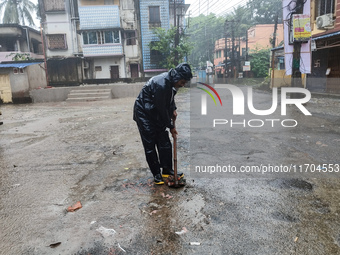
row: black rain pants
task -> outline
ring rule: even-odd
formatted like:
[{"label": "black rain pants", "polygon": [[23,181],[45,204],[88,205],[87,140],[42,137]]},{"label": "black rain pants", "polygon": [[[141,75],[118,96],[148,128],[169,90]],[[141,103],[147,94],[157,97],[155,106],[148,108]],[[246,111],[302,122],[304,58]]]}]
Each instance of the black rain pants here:
[{"label": "black rain pants", "polygon": [[163,170],[172,170],[172,146],[171,142],[169,138],[169,132],[164,128],[160,128],[155,125],[151,121],[144,118],[138,118],[136,121],[140,134],[145,152],[146,160],[153,175],[161,174],[160,168],[163,168]]}]

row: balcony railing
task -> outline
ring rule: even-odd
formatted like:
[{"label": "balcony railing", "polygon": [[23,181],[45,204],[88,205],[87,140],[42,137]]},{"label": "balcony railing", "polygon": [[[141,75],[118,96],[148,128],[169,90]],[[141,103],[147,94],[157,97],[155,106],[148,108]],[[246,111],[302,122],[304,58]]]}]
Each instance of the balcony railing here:
[{"label": "balcony railing", "polygon": [[177,4],[184,4],[185,2],[185,0],[170,0],[170,4],[174,4],[175,1],[176,3]]},{"label": "balcony railing", "polygon": [[33,59],[44,59],[44,57],[42,53],[40,54],[38,54],[30,52],[25,52],[11,51],[9,52],[0,52],[0,62],[7,61],[13,61],[12,59],[14,55],[10,56],[8,56],[12,53],[17,54],[17,53],[22,54],[29,54],[29,57]]},{"label": "balcony railing", "polygon": [[103,45],[83,45],[83,55],[86,56],[115,56],[113,55],[119,56],[123,55],[123,46],[120,44],[107,44]]}]

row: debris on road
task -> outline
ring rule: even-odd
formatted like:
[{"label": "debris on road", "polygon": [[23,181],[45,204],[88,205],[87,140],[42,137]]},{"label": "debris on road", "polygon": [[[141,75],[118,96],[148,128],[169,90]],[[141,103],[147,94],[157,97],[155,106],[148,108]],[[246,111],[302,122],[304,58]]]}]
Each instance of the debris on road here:
[{"label": "debris on road", "polygon": [[153,211],[148,214],[150,215],[155,214],[159,211],[157,210],[153,210]]},{"label": "debris on road", "polygon": [[59,246],[61,243],[62,242],[58,242],[48,245],[52,248],[55,248]]},{"label": "debris on road", "polygon": [[181,235],[187,233],[188,231],[184,226],[181,231],[177,232],[175,232],[177,235]]},{"label": "debris on road", "polygon": [[190,242],[190,245],[197,246],[201,245],[201,243],[197,242]]},{"label": "debris on road", "polygon": [[77,202],[77,203],[72,206],[68,207],[67,211],[69,212],[73,212],[81,208],[82,208],[82,206],[80,201]]},{"label": "debris on road", "polygon": [[124,252],[126,253],[126,251],[121,247],[119,243],[118,242],[118,247]]},{"label": "debris on road", "polygon": [[102,226],[97,229],[95,230],[100,233],[101,233],[104,238],[109,237],[113,237],[115,235],[116,231],[113,229],[109,229]]}]

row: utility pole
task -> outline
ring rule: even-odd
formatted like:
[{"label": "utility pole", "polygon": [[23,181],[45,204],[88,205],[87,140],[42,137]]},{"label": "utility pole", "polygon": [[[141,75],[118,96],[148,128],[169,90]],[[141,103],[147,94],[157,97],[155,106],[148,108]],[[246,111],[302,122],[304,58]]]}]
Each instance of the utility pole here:
[{"label": "utility pole", "polygon": [[174,0],[174,26],[176,29],[175,39],[174,44],[175,50],[174,65],[177,66],[178,64],[178,54],[177,47],[179,43],[179,18],[177,24],[176,22],[177,14],[176,7],[177,9],[176,2],[178,0]]},{"label": "utility pole", "polygon": [[[278,15],[279,15],[277,11],[275,18],[274,31],[272,44],[272,48],[275,48],[276,44],[276,36],[278,21]],[[271,84],[273,87],[274,83],[274,74],[275,58],[275,53],[272,49],[272,61],[271,65],[272,73],[272,82]]]},{"label": "utility pole", "polygon": [[245,60],[248,61],[248,29],[246,32],[246,51]]},{"label": "utility pole", "polygon": [[224,35],[225,39],[225,51],[224,49],[225,66],[223,76],[224,82],[227,83],[226,77],[227,69],[227,61],[228,53],[227,36],[227,32],[228,20],[225,20],[224,32],[225,36]]},{"label": "utility pole", "polygon": [[[297,87],[301,88],[302,86],[302,82],[300,69],[301,49],[301,42],[294,39],[293,45],[294,47],[293,53],[292,68],[292,72],[291,87]],[[291,14],[303,14],[304,0],[297,0],[295,10],[295,12]],[[293,93],[289,96],[292,98],[299,98],[300,95],[297,93]],[[292,26],[292,23],[289,24]]]},{"label": "utility pole", "polygon": [[176,27],[176,0],[172,0],[174,1],[174,27]]},{"label": "utility pole", "polygon": [[235,65],[235,43],[234,26],[234,20],[230,21],[232,22],[231,28],[232,40],[232,55],[231,59],[232,73],[234,77],[235,78],[236,78]]},{"label": "utility pole", "polygon": [[238,78],[238,74],[240,71],[241,69],[242,71],[241,66],[241,38],[239,35],[239,40],[238,49],[239,47],[238,53],[238,57],[237,55],[238,59],[237,70],[238,70],[237,75]]}]

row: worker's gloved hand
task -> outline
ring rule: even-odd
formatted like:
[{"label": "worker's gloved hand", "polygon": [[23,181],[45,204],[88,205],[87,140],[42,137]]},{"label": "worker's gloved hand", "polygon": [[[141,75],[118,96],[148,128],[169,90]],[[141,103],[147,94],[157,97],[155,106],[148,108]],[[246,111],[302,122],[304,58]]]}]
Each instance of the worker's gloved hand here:
[{"label": "worker's gloved hand", "polygon": [[177,132],[176,128],[172,128],[174,129],[170,129],[170,133],[171,133],[173,138],[177,138],[178,133]]}]

